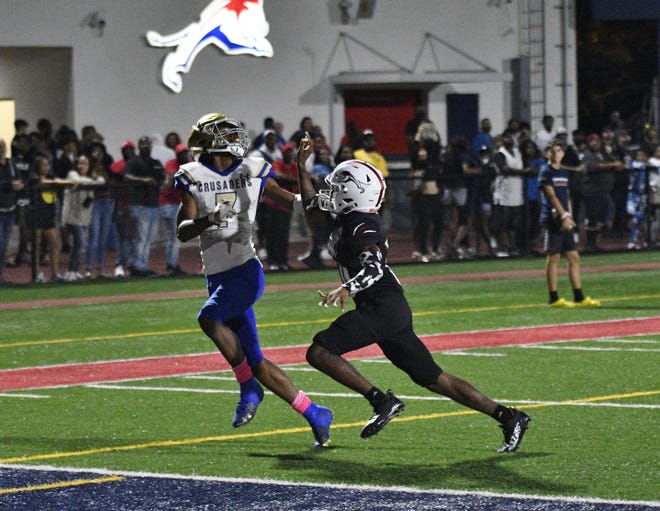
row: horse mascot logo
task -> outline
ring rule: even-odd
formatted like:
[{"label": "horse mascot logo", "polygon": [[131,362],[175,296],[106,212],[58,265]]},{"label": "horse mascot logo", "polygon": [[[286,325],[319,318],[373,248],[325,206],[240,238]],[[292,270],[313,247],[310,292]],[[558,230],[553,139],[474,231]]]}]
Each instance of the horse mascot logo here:
[{"label": "horse mascot logo", "polygon": [[188,73],[197,54],[207,46],[213,43],[228,55],[249,54],[259,57],[272,57],[273,49],[266,37],[270,29],[263,8],[263,0],[213,0],[201,13],[198,21],[191,23],[180,31],[167,35],[162,35],[154,31],[148,31],[145,38],[152,47],[171,47],[175,49],[167,54],[162,65],[162,83],[176,93],[182,92],[181,73]]}]

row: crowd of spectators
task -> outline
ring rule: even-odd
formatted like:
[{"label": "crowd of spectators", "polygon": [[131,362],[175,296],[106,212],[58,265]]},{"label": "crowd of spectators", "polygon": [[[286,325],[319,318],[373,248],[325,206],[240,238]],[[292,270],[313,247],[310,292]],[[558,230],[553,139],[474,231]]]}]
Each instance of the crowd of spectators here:
[{"label": "crowd of spectators", "polygon": [[[472,140],[454,136],[444,145],[433,121],[422,107],[405,127],[410,172],[391,174],[387,160],[378,150],[378,132],[370,127],[360,130],[350,122],[336,152],[330,147],[322,128],[306,115],[291,136],[285,137],[282,123],[265,117],[262,131],[255,135],[251,154],[265,158],[273,167],[279,184],[297,192],[295,152],[299,138],[307,131],[313,136],[315,152],[307,163],[317,189],[338,163],[354,157],[374,163],[388,181],[405,179],[411,210],[413,259],[425,262],[478,257],[511,257],[541,251],[537,175],[546,163],[542,155],[547,143],[558,140],[566,150],[563,166],[570,171],[570,192],[585,251],[599,251],[602,236],[628,237],[628,249],[638,249],[657,244],[660,209],[660,145],[654,128],[646,125],[638,136],[630,131],[617,115],[598,133],[586,133],[578,129],[569,134],[548,115],[544,116],[541,129],[534,133],[529,124],[512,118],[500,133],[493,134],[491,120],[484,118]],[[164,234],[167,275],[182,275],[176,234],[176,213],[180,199],[172,184],[173,173],[191,157],[178,133],[153,134],[124,142],[118,149],[122,156],[115,160],[95,126],[84,126],[80,133],[64,125],[55,132],[49,120],[41,118],[32,132],[27,121],[18,119],[9,157],[5,141],[0,140],[0,262],[0,283],[5,283],[3,268],[32,264],[39,282],[156,275],[150,264],[150,251],[159,228]],[[259,256],[270,270],[289,270],[289,232],[294,222],[309,239],[309,250],[297,259],[310,268],[320,268],[329,257],[324,245],[332,218],[328,215],[310,224],[266,201],[260,205],[257,220]],[[382,210],[386,228],[390,229],[394,205],[389,192]],[[114,270],[107,270],[106,258],[111,250],[114,254]],[[49,276],[40,269],[48,265]]]},{"label": "crowd of spectators", "polygon": [[602,251],[602,237],[627,238],[626,247],[631,250],[657,246],[660,220],[660,146],[655,129],[647,124],[636,137],[616,115],[611,117],[617,121],[606,125],[598,132],[572,131],[570,140],[566,128],[555,126],[553,116],[545,115],[540,129],[534,134],[529,124],[512,119],[501,133],[493,135],[490,119],[481,119],[479,132],[470,140],[454,136],[444,146],[432,121],[422,116],[412,121],[407,128],[411,166],[409,194],[412,198],[414,259],[426,262],[437,260],[479,257],[509,257],[539,253],[542,249],[539,211],[538,173],[548,163],[542,154],[550,142],[558,141],[566,152],[561,165],[569,171],[570,192],[577,223],[576,235],[585,253]]}]

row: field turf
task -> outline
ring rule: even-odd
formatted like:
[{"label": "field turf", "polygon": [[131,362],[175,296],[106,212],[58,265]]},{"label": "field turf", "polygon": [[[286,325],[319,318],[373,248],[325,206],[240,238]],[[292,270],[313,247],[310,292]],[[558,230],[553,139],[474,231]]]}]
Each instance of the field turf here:
[{"label": "field turf", "polygon": [[[497,454],[503,436],[495,421],[418,387],[378,354],[369,353],[354,361],[359,370],[383,390],[390,388],[407,404],[404,413],[373,438],[363,441],[358,433],[372,412],[367,402],[304,363],[304,351],[314,334],[338,315],[337,309],[317,307],[317,289],[328,290],[337,283],[334,270],[267,274],[267,290],[255,308],[263,347],[283,365],[298,387],[335,412],[331,448],[314,450],[312,434],[302,418],[269,392],[251,424],[236,430],[230,424],[238,394],[233,376],[196,324],[195,316],[205,296],[201,276],[0,289],[0,509],[577,509],[648,509],[660,507],[659,440],[660,258],[658,252],[582,257],[584,293],[603,301],[601,308],[560,310],[548,308],[542,258],[395,266],[413,310],[416,330],[430,346],[451,346],[433,354],[446,371],[467,379],[492,398],[525,410],[533,420],[518,452]],[[45,378],[55,372],[69,375],[71,383],[56,386]],[[560,295],[571,298],[567,275],[560,275]],[[30,384],[9,385],[21,371],[30,376]],[[184,361],[206,360],[203,371]],[[158,369],[176,367],[164,377]],[[125,373],[128,364],[138,373]]]}]

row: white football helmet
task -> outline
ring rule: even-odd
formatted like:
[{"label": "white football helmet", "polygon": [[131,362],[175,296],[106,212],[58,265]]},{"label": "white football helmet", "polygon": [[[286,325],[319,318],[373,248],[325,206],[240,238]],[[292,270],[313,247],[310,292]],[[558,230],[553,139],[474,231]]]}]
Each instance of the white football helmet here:
[{"label": "white football helmet", "polygon": [[244,157],[247,153],[251,143],[247,130],[236,120],[219,113],[210,113],[200,118],[193,126],[188,138],[188,146],[193,157],[197,160],[202,153],[226,153],[238,158]]},{"label": "white football helmet", "polygon": [[339,164],[330,175],[324,179],[329,188],[320,189],[318,193],[319,209],[337,214],[343,214],[355,211],[366,213],[375,213],[380,209],[386,189],[385,181],[380,171],[371,164],[361,160],[348,160]]}]

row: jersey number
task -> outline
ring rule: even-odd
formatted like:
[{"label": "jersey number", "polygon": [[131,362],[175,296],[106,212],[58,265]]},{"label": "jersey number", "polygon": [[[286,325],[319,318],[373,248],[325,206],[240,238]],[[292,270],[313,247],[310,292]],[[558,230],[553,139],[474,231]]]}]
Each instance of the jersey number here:
[{"label": "jersey number", "polygon": [[[235,209],[235,207],[237,200],[237,196],[235,192],[223,192],[221,193],[217,193],[215,197],[216,204],[223,202],[228,202],[231,207]],[[227,228],[229,225],[227,220],[226,220],[217,225],[220,228]]]}]

